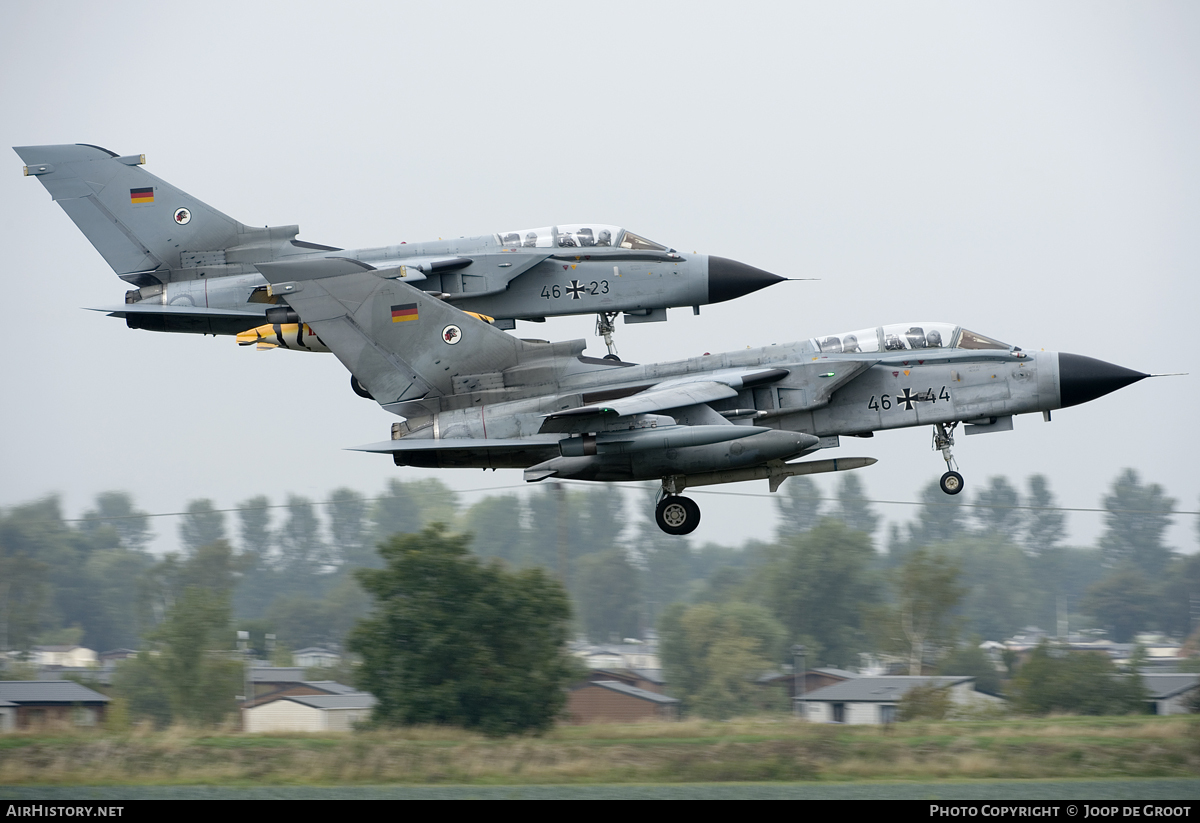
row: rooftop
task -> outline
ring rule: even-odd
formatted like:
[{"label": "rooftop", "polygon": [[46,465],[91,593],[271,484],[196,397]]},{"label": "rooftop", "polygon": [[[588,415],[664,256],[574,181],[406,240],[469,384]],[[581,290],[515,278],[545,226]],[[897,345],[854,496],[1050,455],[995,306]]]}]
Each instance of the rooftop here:
[{"label": "rooftop", "polygon": [[589,681],[589,682],[577,685],[575,689],[593,686],[603,688],[660,704],[676,704],[680,702],[678,699],[670,697],[627,685],[618,681]]},{"label": "rooftop", "polygon": [[1151,699],[1167,699],[1195,687],[1200,681],[1200,673],[1184,673],[1164,674],[1140,672],[1142,681]]},{"label": "rooftop", "polygon": [[921,686],[932,686],[936,688],[945,688],[974,681],[975,677],[959,676],[867,676],[849,679],[814,691],[806,695],[804,699],[812,701],[863,702],[890,702],[899,700],[911,689]]},{"label": "rooftop", "polygon": [[10,701],[14,703],[81,703],[110,702],[110,698],[100,693],[69,680],[57,680],[53,681],[0,681],[0,701]]},{"label": "rooftop", "polygon": [[377,701],[375,697],[368,693],[357,692],[348,694],[291,696],[280,698],[314,708],[321,709],[368,709],[373,707]]}]

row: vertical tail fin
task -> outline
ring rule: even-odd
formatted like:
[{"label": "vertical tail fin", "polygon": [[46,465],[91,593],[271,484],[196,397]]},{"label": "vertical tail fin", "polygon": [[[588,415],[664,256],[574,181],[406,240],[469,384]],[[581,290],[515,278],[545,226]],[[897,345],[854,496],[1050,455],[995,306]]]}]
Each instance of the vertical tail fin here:
[{"label": "vertical tail fin", "polygon": [[553,372],[558,358],[581,354],[585,342],[580,340],[557,345],[524,342],[412,286],[370,271],[296,279],[305,270],[283,262],[259,266],[274,294],[282,296],[312,330],[386,410],[413,417],[419,407],[428,412],[438,411],[438,397],[498,389],[548,377],[543,365]]},{"label": "vertical tail fin", "polygon": [[455,376],[497,373],[519,364],[523,342],[410,286],[367,271],[328,277],[292,281],[297,269],[285,263],[260,266],[274,294],[282,296],[382,406],[453,393]]},{"label": "vertical tail fin", "polygon": [[[36,176],[120,278],[139,286],[173,279],[172,270],[268,260],[276,256],[272,248],[295,238],[299,227],[250,228],[140,168],[144,155],[119,156],[108,150],[85,144],[14,147],[26,164],[25,174]],[[244,252],[227,260],[226,250],[240,249]]]}]

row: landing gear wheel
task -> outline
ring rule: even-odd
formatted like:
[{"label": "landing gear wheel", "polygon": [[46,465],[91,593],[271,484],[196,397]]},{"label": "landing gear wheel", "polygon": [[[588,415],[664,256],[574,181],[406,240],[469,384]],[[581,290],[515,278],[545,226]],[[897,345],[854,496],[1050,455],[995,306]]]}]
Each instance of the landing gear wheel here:
[{"label": "landing gear wheel", "polygon": [[949,495],[956,495],[964,488],[964,479],[958,472],[952,471],[947,471],[940,479],[939,484],[942,491]]},{"label": "landing gear wheel", "polygon": [[364,386],[359,382],[355,376],[351,375],[351,379],[350,381],[352,390],[359,396],[365,399],[373,400],[374,398]]},{"label": "landing gear wheel", "polygon": [[608,360],[617,362],[621,362],[620,356],[613,354],[608,354],[603,357],[604,360]]},{"label": "landing gear wheel", "polygon": [[700,520],[700,510],[697,504],[689,498],[675,495],[668,495],[657,505],[655,515],[656,522],[663,532],[673,535],[687,535],[696,529]]}]

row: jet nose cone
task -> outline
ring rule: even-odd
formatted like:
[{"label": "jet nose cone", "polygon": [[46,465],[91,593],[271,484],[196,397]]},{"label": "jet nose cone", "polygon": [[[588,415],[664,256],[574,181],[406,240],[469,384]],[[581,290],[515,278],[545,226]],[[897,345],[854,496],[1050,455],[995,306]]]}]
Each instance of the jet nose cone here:
[{"label": "jet nose cone", "polygon": [[714,256],[708,258],[708,281],[709,303],[715,303],[733,299],[787,279],[785,278],[733,260]]},{"label": "jet nose cone", "polygon": [[1059,353],[1059,377],[1061,405],[1065,407],[1081,404],[1102,396],[1145,378],[1149,375],[1089,357],[1065,353]]}]

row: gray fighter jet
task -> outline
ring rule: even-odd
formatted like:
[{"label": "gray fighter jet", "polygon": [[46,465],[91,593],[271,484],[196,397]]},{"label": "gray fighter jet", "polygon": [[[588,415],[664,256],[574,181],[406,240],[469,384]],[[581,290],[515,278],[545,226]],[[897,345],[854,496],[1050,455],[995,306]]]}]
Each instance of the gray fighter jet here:
[{"label": "gray fighter jet", "polygon": [[327,351],[278,299],[267,294],[263,273],[268,267],[285,280],[374,270],[402,280],[491,321],[500,329],[514,329],[516,320],[542,321],[548,316],[595,314],[611,358],[615,360],[614,319],[623,312],[627,323],[662,321],[669,307],[694,306],[730,300],[786,279],[722,257],[683,254],[617,226],[591,223],[506,231],[486,236],[348,250],[296,240],[299,226],[259,228],[242,224],[140,168],[145,155],[122,156],[92,145],[16,146],[28,176],[36,176],[121,279],[136,287],[126,293],[124,305],[97,309],[125,319],[129,327],[160,331],[239,335],[240,343],[314,351]]},{"label": "gray fighter jet", "polygon": [[518,340],[381,270],[334,274],[264,266],[270,294],[281,297],[326,344],[383,408],[407,419],[392,424],[392,439],[359,450],[392,455],[397,465],[449,468],[520,468],[529,482],[552,478],[600,481],[662,481],[655,520],[669,534],[687,534],[696,528],[701,512],[682,492],[689,487],[767,478],[772,492],[789,476],[860,468],[877,462],[869,457],[823,458],[820,453],[838,447],[842,436],[872,437],[876,430],[929,425],[947,467],[940,486],[951,495],[964,487],[950,452],[959,423],[968,435],[1012,430],[1014,414],[1041,412],[1048,422],[1052,410],[1083,403],[1151,375],[1067,353],[1029,352],[949,323],[923,322],[875,327],[788,344],[643,366],[583,356],[584,340],[555,343]]}]

